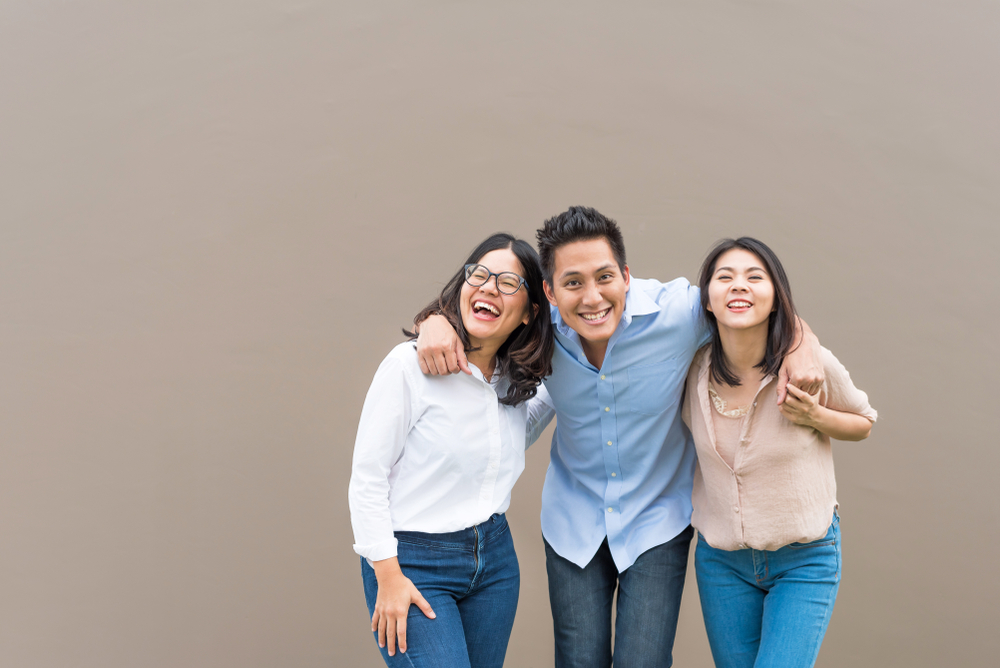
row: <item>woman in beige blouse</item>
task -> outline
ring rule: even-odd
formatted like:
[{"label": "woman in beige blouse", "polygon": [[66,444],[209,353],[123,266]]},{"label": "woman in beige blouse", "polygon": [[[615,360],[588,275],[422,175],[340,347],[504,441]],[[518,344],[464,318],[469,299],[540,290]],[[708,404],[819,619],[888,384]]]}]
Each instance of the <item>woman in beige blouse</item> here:
[{"label": "woman in beige blouse", "polygon": [[815,663],[839,587],[841,567],[839,522],[830,438],[853,441],[866,438],[877,415],[831,351],[822,349],[826,378],[823,388],[813,396],[789,384],[787,399],[778,406],[775,379],[783,358],[794,345],[796,316],[789,284],[780,261],[764,243],[749,237],[721,241],[707,256],[700,273],[701,302],[712,330],[712,341],[697,352],[688,374],[683,416],[697,444],[698,464],[694,479],[692,524],[699,530],[695,569],[708,637],[717,668],[802,668]]}]

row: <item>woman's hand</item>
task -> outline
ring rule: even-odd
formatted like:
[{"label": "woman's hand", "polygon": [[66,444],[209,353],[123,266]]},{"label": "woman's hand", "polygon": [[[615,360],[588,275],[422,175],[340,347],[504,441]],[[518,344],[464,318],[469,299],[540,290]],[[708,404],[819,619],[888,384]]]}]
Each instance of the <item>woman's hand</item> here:
[{"label": "woman's hand", "polygon": [[814,394],[810,394],[790,383],[786,386],[787,394],[784,402],[778,407],[784,417],[793,423],[809,427],[816,428],[818,415],[823,407],[818,403],[819,390]]},{"label": "woman's hand", "polygon": [[372,563],[378,582],[378,593],[372,620],[372,632],[378,632],[378,643],[380,647],[388,647],[388,654],[393,657],[397,645],[401,653],[406,651],[406,633],[407,617],[410,605],[416,605],[429,619],[434,619],[436,615],[428,603],[409,579],[401,571],[396,557]]},{"label": "woman's hand", "polygon": [[471,375],[462,341],[446,318],[439,315],[431,315],[418,325],[419,329],[417,343],[417,349],[419,364],[423,373],[430,375],[446,375],[463,371],[467,374]]},{"label": "woman's hand", "polygon": [[864,416],[828,408],[818,403],[819,391],[814,394],[810,394],[791,384],[787,384],[787,398],[779,407],[784,417],[794,423],[812,428],[832,438],[843,441],[858,441],[869,437],[871,429],[871,421]]}]

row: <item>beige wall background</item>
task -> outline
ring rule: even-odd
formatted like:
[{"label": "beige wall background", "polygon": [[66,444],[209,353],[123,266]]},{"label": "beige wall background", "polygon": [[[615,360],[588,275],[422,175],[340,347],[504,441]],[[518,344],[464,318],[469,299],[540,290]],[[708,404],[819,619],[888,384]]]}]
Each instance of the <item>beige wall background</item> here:
[{"label": "beige wall background", "polygon": [[[751,233],[770,243],[785,260],[802,314],[878,407],[881,419],[869,441],[836,448],[844,537],[844,581],[819,666],[992,666],[1000,649],[995,626],[1000,595],[995,404],[1000,194],[1000,5],[986,0],[563,2],[167,0],[71,2],[8,0],[0,5],[0,665],[22,668],[377,666],[350,532],[346,492],[357,420],[371,375],[410,320],[485,235],[500,228],[530,238],[541,221],[575,203],[596,206],[622,224],[635,276],[693,279],[704,253],[719,237]],[[552,666],[551,634],[538,516],[547,437],[532,450],[510,514],[522,566],[521,603],[506,665],[521,668]],[[711,666],[694,589],[688,586],[676,651],[676,666]]]}]

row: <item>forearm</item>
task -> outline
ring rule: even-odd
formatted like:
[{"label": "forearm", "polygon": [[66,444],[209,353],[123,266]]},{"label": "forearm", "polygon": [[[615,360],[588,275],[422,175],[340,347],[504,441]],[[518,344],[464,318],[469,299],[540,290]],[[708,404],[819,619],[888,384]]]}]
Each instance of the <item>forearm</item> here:
[{"label": "forearm", "polygon": [[843,441],[859,441],[869,437],[871,430],[871,421],[867,418],[860,415],[833,410],[819,405],[816,415],[811,422],[810,426],[832,438]]},{"label": "forearm", "polygon": [[372,566],[379,584],[382,587],[397,578],[404,577],[398,563],[398,557],[394,557],[372,562]]}]

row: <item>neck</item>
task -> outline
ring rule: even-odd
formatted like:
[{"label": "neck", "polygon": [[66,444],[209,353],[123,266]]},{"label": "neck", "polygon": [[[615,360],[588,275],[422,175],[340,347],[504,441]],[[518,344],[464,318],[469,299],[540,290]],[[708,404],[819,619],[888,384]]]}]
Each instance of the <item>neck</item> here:
[{"label": "neck", "polygon": [[767,322],[762,327],[734,330],[719,326],[719,332],[723,353],[730,368],[742,381],[761,378],[761,371],[755,367],[763,361],[766,352],[767,338]]},{"label": "neck", "polygon": [[594,366],[598,369],[602,368],[603,360],[607,351],[608,341],[592,342],[580,337],[581,346],[588,360]]},{"label": "neck", "polygon": [[470,351],[467,355],[468,361],[475,365],[483,374],[485,379],[489,382],[495,369],[496,355],[500,345],[492,346],[488,344],[484,345],[478,342],[470,341],[473,347],[478,347],[480,350]]}]

